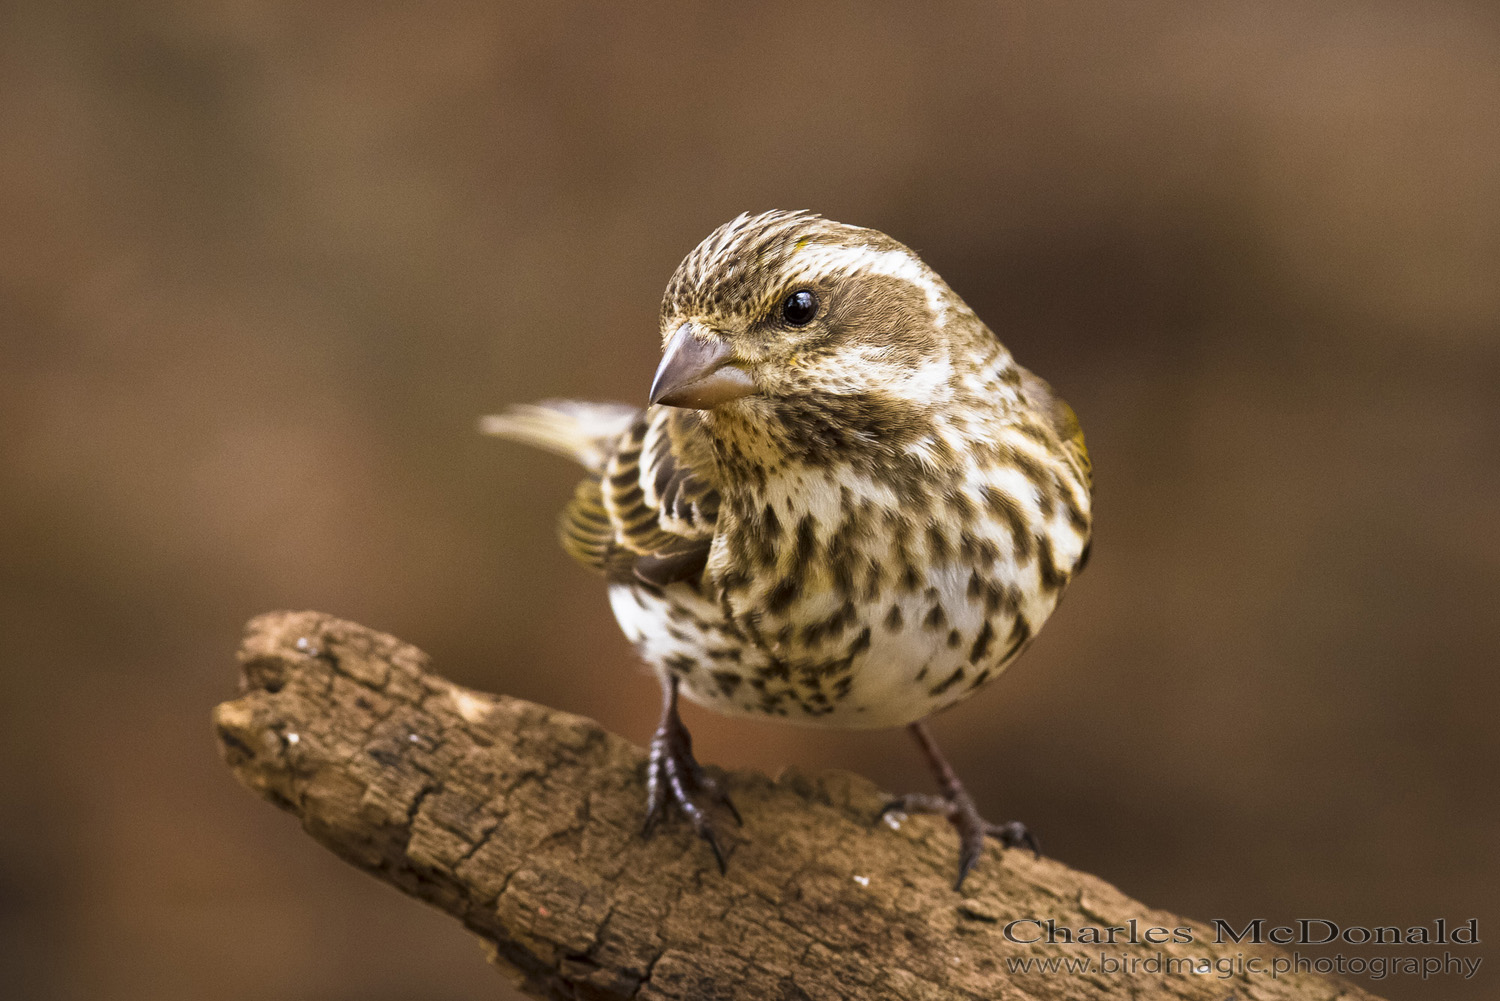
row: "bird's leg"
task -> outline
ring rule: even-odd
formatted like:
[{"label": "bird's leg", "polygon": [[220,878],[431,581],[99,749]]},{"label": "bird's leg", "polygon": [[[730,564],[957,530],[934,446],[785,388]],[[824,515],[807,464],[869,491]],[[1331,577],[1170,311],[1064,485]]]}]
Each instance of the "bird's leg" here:
[{"label": "bird's leg", "polygon": [[890,802],[881,810],[880,817],[896,812],[942,814],[956,828],[961,841],[958,877],[953,888],[958,889],[981,855],[986,836],[994,837],[1007,847],[1028,846],[1039,858],[1040,854],[1036,839],[1024,825],[1016,821],[1000,824],[988,823],[979,813],[972,798],[938,748],[922,722],[911,723],[909,729],[922,750],[943,792],[941,796],[922,794],[908,794]]},{"label": "bird's leg", "polygon": [[726,870],[726,862],[718,839],[708,814],[708,807],[714,802],[723,803],[738,824],[743,824],[739,812],[715,779],[707,775],[692,754],[691,736],[679,717],[677,709],[678,677],[664,674],[661,679],[663,698],[661,718],[651,744],[646,776],[647,804],[643,835],[649,837],[667,802],[674,801],[690,822],[698,836],[710,845],[722,875]]}]

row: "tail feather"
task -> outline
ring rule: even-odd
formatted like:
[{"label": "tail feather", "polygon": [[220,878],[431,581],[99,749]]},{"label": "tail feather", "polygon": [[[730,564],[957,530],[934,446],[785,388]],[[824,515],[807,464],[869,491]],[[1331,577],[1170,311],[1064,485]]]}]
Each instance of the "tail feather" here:
[{"label": "tail feather", "polygon": [[483,433],[513,439],[572,459],[594,473],[600,473],[613,450],[616,442],[640,414],[640,409],[623,404],[557,400],[549,400],[538,403],[513,405],[504,412],[480,417],[479,430]]}]

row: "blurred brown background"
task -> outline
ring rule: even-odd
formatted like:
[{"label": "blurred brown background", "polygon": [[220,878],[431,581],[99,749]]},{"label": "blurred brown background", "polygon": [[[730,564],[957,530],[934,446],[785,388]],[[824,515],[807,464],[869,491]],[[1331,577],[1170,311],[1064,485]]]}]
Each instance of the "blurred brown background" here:
[{"label": "blurred brown background", "polygon": [[[1207,919],[1324,917],[1365,925],[1480,918],[1482,938],[1500,937],[1496,714],[1500,576],[1500,13],[1482,2],[1220,4],[1004,2],[918,13],[899,5],[624,8],[572,4],[9,1],[0,7],[0,987],[13,998],[442,999],[510,997],[465,932],[338,862],[234,783],[217,759],[207,712],[234,689],[233,651],[243,620],[268,608],[311,607],[353,618],[422,645],[454,679],[586,713],[643,741],[657,697],[613,625],[601,586],[555,547],[552,522],[576,475],[564,462],[475,435],[474,418],[507,402],[562,395],[642,401],[657,357],[656,313],[667,276],[698,239],[741,210],[796,206],[883,229],[915,247],[1082,416],[1098,466],[1095,561],[1021,665],[935,727],[990,814],[1028,820],[1050,852],[1152,903]],[[724,765],[851,767],[901,791],[929,782],[902,733],[838,735],[688,712],[704,758]],[[1365,983],[1391,998],[1494,998],[1500,969],[1471,981]]]}]

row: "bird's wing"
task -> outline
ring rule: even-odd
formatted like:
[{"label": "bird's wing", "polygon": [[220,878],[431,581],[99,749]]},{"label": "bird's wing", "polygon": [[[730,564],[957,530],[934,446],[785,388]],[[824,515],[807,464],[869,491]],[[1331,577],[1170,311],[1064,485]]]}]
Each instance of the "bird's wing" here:
[{"label": "bird's wing", "polygon": [[514,439],[574,460],[593,473],[600,473],[619,439],[641,415],[639,408],[617,403],[601,403],[566,400],[547,400],[539,403],[513,405],[504,412],[480,418],[479,428],[483,433]]},{"label": "bird's wing", "polygon": [[561,518],[561,534],[566,551],[582,562],[614,577],[633,577],[659,585],[698,577],[706,561],[716,526],[719,504],[715,461],[696,411],[654,406],[641,414],[618,438],[599,475],[582,481]]},{"label": "bird's wing", "polygon": [[1035,409],[1048,418],[1051,429],[1056,435],[1065,453],[1075,464],[1081,481],[1086,488],[1091,486],[1092,467],[1081,425],[1074,411],[1052,388],[1045,380],[1026,369],[1021,369],[1023,391]]}]

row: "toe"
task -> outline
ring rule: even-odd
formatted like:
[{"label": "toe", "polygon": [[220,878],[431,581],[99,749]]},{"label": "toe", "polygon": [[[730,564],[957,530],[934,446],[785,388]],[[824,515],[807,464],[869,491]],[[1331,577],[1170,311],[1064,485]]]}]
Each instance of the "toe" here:
[{"label": "toe", "polygon": [[1038,841],[1029,829],[1023,824],[1015,821],[1002,824],[989,824],[987,833],[998,840],[1007,848],[1028,847],[1037,859],[1041,857]]},{"label": "toe", "polygon": [[984,831],[979,828],[964,829],[960,828],[961,843],[958,874],[954,886],[955,891],[960,890],[967,876],[977,864],[983,852],[984,844]]},{"label": "toe", "polygon": [[737,826],[743,827],[743,819],[737,807],[727,793],[719,792],[719,801],[727,808],[734,820]]},{"label": "toe", "polygon": [[744,824],[740,813],[716,780],[706,774],[686,746],[685,734],[662,729],[653,741],[646,772],[647,800],[642,835],[650,838],[669,802],[675,804],[691,825],[697,837],[708,843],[721,874],[728,872],[725,851],[710,817],[710,810],[714,803],[723,803],[738,824]]},{"label": "toe", "polygon": [[743,820],[736,806],[719,781],[701,771],[697,775],[698,786],[712,796],[716,802],[723,805],[729,812],[738,826],[743,826]]},{"label": "toe", "polygon": [[953,801],[934,795],[913,793],[898,797],[887,803],[877,816],[877,820],[891,813],[924,814],[936,814],[951,818],[955,810]]},{"label": "toe", "polygon": [[961,888],[967,876],[981,858],[986,838],[995,837],[1005,847],[1027,847],[1039,858],[1040,852],[1037,840],[1025,825],[1018,822],[991,825],[982,818],[972,800],[961,787],[948,797],[922,794],[908,794],[887,802],[877,815],[876,820],[896,812],[914,814],[941,814],[952,824],[959,836],[960,844],[958,877],[954,885],[955,890]]}]

